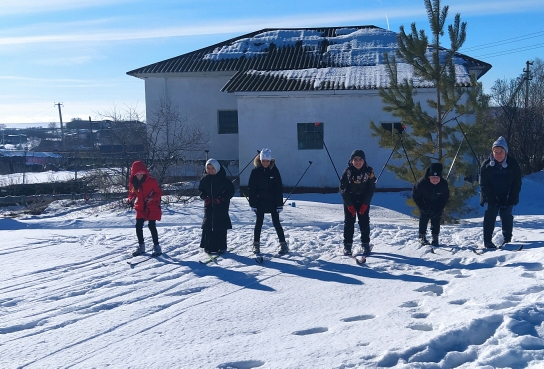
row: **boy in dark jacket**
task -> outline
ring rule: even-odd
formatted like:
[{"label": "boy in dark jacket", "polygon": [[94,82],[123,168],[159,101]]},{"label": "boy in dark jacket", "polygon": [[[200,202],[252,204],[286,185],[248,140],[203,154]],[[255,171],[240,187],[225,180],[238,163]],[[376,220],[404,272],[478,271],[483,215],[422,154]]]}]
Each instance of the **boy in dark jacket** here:
[{"label": "boy in dark jacket", "polygon": [[501,136],[493,143],[491,157],[483,163],[480,173],[480,205],[482,206],[487,202],[487,208],[485,212],[483,229],[484,243],[484,247],[489,248],[496,248],[492,241],[492,237],[497,215],[501,216],[502,230],[504,238],[503,244],[511,242],[513,229],[513,217],[512,212],[513,206],[518,204],[522,181],[521,170],[519,165],[515,158],[508,154],[508,146],[505,138]]},{"label": "boy in dark jacket", "polygon": [[449,199],[449,189],[448,182],[442,178],[443,167],[441,163],[432,163],[426,170],[425,174],[413,187],[412,197],[419,209],[420,214],[419,223],[419,240],[422,245],[429,245],[426,235],[428,222],[431,221],[432,246],[439,246],[439,239],[441,216],[446,205]]},{"label": "boy in dark jacket", "polygon": [[360,228],[363,253],[370,254],[370,230],[369,205],[375,191],[375,185],[376,179],[372,168],[367,165],[365,153],[361,150],[354,150],[351,155],[348,166],[344,171],[341,178],[339,187],[344,204],[344,255],[352,255],[352,249],[355,219],[358,218],[358,223]]},{"label": "boy in dark jacket", "polygon": [[232,228],[229,212],[230,200],[233,196],[235,191],[234,186],[230,180],[226,177],[226,173],[224,169],[216,159],[211,158],[206,163],[206,170],[200,181],[199,186],[200,197],[204,202],[204,217],[202,223],[202,236],[200,246],[207,253],[225,252],[227,249],[227,230]]},{"label": "boy in dark jacket", "polygon": [[283,254],[289,252],[283,229],[280,223],[279,214],[283,209],[283,189],[281,177],[278,169],[272,156],[270,149],[263,148],[259,156],[254,159],[254,167],[251,172],[248,184],[249,200],[250,208],[256,213],[256,221],[254,231],[254,236],[253,251],[257,256],[260,252],[260,237],[265,214],[270,212],[280,245],[278,253]]}]

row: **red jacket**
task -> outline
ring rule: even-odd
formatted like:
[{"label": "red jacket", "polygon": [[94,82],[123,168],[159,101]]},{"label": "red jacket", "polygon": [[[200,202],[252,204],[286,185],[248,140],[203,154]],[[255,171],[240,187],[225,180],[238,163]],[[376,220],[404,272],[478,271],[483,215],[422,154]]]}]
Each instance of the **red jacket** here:
[{"label": "red jacket", "polygon": [[[162,193],[158,183],[155,178],[151,177],[145,165],[142,161],[135,161],[132,165],[130,178],[129,179],[129,187],[128,200],[134,203],[134,208],[136,211],[136,218],[142,218],[146,220],[161,220],[162,212],[160,204]],[[134,188],[133,180],[136,180],[135,175],[138,174],[144,174],[144,181],[138,189]]]}]

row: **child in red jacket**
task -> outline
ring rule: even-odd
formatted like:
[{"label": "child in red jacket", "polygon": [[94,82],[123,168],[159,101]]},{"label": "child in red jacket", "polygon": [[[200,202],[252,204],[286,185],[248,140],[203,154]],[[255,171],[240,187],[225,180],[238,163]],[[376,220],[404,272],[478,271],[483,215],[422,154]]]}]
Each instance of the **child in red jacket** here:
[{"label": "child in red jacket", "polygon": [[151,233],[154,246],[152,256],[157,256],[163,254],[159,244],[158,235],[156,227],[156,221],[161,220],[162,212],[160,204],[161,201],[162,191],[158,183],[155,178],[151,177],[145,165],[142,161],[135,161],[132,165],[129,181],[129,185],[128,202],[133,204],[136,214],[136,233],[139,243],[138,247],[132,254],[134,257],[145,253],[145,246],[143,234],[143,226],[145,221],[148,221],[148,227]]}]

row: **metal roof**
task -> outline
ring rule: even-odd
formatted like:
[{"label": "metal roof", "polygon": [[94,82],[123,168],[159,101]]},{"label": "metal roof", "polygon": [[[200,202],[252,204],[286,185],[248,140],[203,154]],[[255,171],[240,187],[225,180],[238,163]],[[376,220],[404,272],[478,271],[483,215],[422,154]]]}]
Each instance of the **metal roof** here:
[{"label": "metal roof", "polygon": [[[194,72],[233,72],[233,76],[221,90],[227,92],[258,91],[356,90],[386,87],[389,83],[383,57],[384,52],[395,53],[397,33],[374,26],[352,26],[346,27],[264,29],[247,34],[185,54],[127,72],[128,75],[143,78],[159,74],[178,74]],[[490,64],[474,59],[462,54],[455,54],[458,85],[468,85],[470,72],[476,71],[478,79],[491,68]],[[404,64],[404,74],[413,78],[413,71]],[[419,87],[431,87],[427,81],[421,81]]]}]

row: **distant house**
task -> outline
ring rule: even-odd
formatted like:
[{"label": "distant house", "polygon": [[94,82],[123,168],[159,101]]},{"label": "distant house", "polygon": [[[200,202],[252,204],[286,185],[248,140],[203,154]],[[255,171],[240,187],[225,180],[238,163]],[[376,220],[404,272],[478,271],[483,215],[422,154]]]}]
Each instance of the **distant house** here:
[{"label": "distant house", "polygon": [[[379,147],[377,139],[371,136],[368,122],[385,123],[398,123],[397,119],[382,110],[383,105],[377,89],[388,86],[389,82],[384,63],[384,51],[394,55],[397,46],[396,33],[373,26],[285,29],[263,29],[188,53],[127,72],[128,74],[145,80],[146,108],[148,116],[163,99],[177,106],[189,121],[197,125],[210,135],[209,156],[219,159],[238,161],[240,170],[264,147],[270,148],[281,172],[285,187],[294,186],[310,162],[314,163],[298,186],[318,189],[337,188],[338,180],[334,167],[341,174],[353,149],[364,149],[368,162],[378,175],[391,151]],[[490,69],[491,65],[458,53],[455,58],[457,78],[459,86],[469,86],[471,72],[479,78]],[[386,189],[410,187],[410,183],[402,182],[386,171],[377,186]],[[419,89],[418,98],[422,101],[433,96],[434,92],[430,83],[416,80],[415,84]],[[411,66],[400,63],[399,79],[413,77]],[[250,170],[246,170],[240,177],[240,185],[247,185]]]}]

